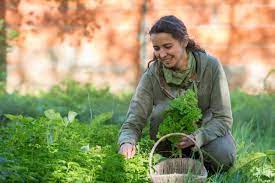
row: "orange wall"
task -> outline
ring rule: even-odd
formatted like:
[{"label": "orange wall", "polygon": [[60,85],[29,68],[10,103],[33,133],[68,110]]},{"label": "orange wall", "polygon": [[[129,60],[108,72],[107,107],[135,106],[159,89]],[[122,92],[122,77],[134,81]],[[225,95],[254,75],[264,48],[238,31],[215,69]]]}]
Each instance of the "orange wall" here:
[{"label": "orange wall", "polygon": [[[256,0],[252,1],[236,0],[219,1],[215,0],[184,0],[180,1],[164,0],[160,1],[154,0],[147,0],[147,12],[143,19],[141,13],[143,0],[128,1],[124,0],[76,0],[63,4],[59,1],[49,0],[24,0],[18,1],[6,0],[6,20],[9,27],[20,31],[20,36],[14,41],[10,42],[11,48],[8,53],[8,87],[10,91],[17,89],[25,91],[33,91],[37,89],[46,89],[64,79],[69,77],[82,82],[90,82],[100,86],[109,84],[113,91],[132,90],[135,86],[140,73],[140,68],[144,68],[146,64],[152,57],[152,50],[149,38],[147,33],[154,21],[163,15],[174,14],[184,21],[191,37],[210,53],[218,57],[225,67],[231,88],[238,86],[249,92],[257,92],[263,90],[263,79],[271,69],[275,67],[274,51],[275,43],[275,26],[274,21],[275,1],[264,1]],[[145,20],[144,31],[138,34],[142,21]],[[143,42],[145,47],[140,46]],[[140,48],[143,50],[141,55]]]}]

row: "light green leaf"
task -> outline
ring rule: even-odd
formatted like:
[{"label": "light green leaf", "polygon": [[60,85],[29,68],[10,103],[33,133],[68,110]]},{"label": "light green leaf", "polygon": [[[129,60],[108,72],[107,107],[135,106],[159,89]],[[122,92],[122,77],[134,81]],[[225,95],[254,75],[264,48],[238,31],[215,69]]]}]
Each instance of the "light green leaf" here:
[{"label": "light green leaf", "polygon": [[80,150],[83,152],[88,152],[90,149],[89,144],[86,145],[81,147]]},{"label": "light green leaf", "polygon": [[47,143],[48,145],[52,145],[54,140],[52,139],[54,139],[53,136],[53,132],[54,131],[50,130],[47,136]]},{"label": "light green leaf", "polygon": [[106,113],[101,113],[101,114],[96,116],[92,121],[92,125],[101,125],[105,123],[107,121],[111,119],[112,119],[113,113],[111,112],[104,112]]},{"label": "light green leaf", "polygon": [[240,160],[239,160],[229,172],[229,174],[233,174],[234,173],[238,170],[239,170],[248,165],[251,164],[251,163],[256,161],[267,156],[265,153],[259,152],[253,152],[255,153],[250,153]]},{"label": "light green leaf", "polygon": [[5,114],[5,117],[11,120],[17,120],[18,118],[18,116],[16,115],[9,114]]},{"label": "light green leaf", "polygon": [[73,111],[69,111],[68,115],[68,119],[69,123],[73,122],[74,121],[76,116],[77,116],[77,113]]},{"label": "light green leaf", "polygon": [[28,117],[20,115],[5,114],[4,113],[5,117],[6,117],[11,120],[13,121],[28,122],[32,121],[35,119],[31,117]]},{"label": "light green leaf", "polygon": [[275,150],[273,150],[269,149],[271,150],[266,150],[265,153],[269,156],[275,156]]},{"label": "light green leaf", "polygon": [[48,109],[50,110],[46,110],[44,113],[47,118],[53,120],[59,120],[63,118],[61,116],[60,113],[56,112],[52,109]]},{"label": "light green leaf", "polygon": [[67,117],[64,117],[63,122],[64,120],[65,126],[66,128],[70,122]]}]

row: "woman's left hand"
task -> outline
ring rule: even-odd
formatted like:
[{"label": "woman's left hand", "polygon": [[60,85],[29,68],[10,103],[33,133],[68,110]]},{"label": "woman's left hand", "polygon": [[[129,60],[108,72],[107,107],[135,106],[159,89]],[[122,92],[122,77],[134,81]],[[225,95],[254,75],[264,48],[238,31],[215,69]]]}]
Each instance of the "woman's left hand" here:
[{"label": "woman's left hand", "polygon": [[[187,137],[183,137],[180,142],[180,143],[177,144],[177,147],[183,149],[188,147],[194,145],[194,142],[188,138]],[[193,139],[194,141],[195,139],[195,137],[193,135],[189,135],[189,137]]]}]

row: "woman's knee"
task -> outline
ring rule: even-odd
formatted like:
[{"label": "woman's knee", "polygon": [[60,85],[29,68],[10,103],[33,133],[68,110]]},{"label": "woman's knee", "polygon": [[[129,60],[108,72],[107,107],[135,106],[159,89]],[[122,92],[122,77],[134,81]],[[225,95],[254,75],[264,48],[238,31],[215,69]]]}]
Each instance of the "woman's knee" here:
[{"label": "woman's knee", "polygon": [[235,161],[236,157],[236,149],[235,144],[233,138],[230,133],[225,135],[226,136],[220,137],[219,137],[213,141],[206,145],[202,147],[203,152],[205,159],[205,163],[209,165],[214,171],[218,171],[220,170],[224,171],[230,169],[228,168],[232,167]]}]

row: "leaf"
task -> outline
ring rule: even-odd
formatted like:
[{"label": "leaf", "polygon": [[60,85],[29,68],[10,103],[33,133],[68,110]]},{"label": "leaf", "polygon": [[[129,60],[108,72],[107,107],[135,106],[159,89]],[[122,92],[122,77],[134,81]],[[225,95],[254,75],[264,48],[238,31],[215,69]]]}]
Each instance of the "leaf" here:
[{"label": "leaf", "polygon": [[18,119],[18,116],[16,115],[9,114],[5,114],[5,118],[6,117],[11,120],[13,121]]},{"label": "leaf", "polygon": [[68,116],[69,117],[64,117],[63,122],[64,120],[65,126],[66,127],[75,120],[75,118],[77,115],[77,113],[73,111],[69,111]]},{"label": "leaf", "polygon": [[70,123],[74,121],[76,116],[77,116],[77,113],[73,111],[69,111],[68,116],[68,120]]},{"label": "leaf", "polygon": [[229,174],[232,174],[239,170],[255,161],[265,157],[268,155],[266,154],[261,152],[257,152],[255,153],[250,153],[239,161],[238,162],[230,171]]},{"label": "leaf", "polygon": [[92,125],[96,125],[103,124],[107,121],[111,119],[112,119],[113,113],[111,112],[105,112],[107,113],[103,113],[101,114],[96,116],[92,121]]},{"label": "leaf", "polygon": [[255,166],[250,170],[254,179],[256,179],[260,182],[264,182],[265,179],[266,181],[267,182],[271,182],[273,178],[274,181],[275,175],[275,171],[274,167],[268,164],[264,164],[263,166],[259,167]]},{"label": "leaf", "polygon": [[67,117],[64,117],[63,122],[64,120],[65,126],[66,128],[70,122],[69,121]]},{"label": "leaf", "polygon": [[56,112],[52,109],[48,109],[50,110],[46,110],[44,113],[47,118],[51,120],[60,120],[61,119],[62,121],[62,118],[60,114],[61,113]]},{"label": "leaf", "polygon": [[48,145],[52,145],[54,141],[53,138],[53,133],[52,129],[51,129],[48,134],[47,137],[47,143]]},{"label": "leaf", "polygon": [[275,156],[275,150],[266,150],[265,153],[269,156]]},{"label": "leaf", "polygon": [[80,150],[83,152],[88,152],[90,149],[89,144],[86,145],[81,147]]},{"label": "leaf", "polygon": [[9,120],[13,121],[28,122],[32,121],[35,119],[31,117],[27,117],[20,115],[5,114],[5,118],[6,116]]}]

